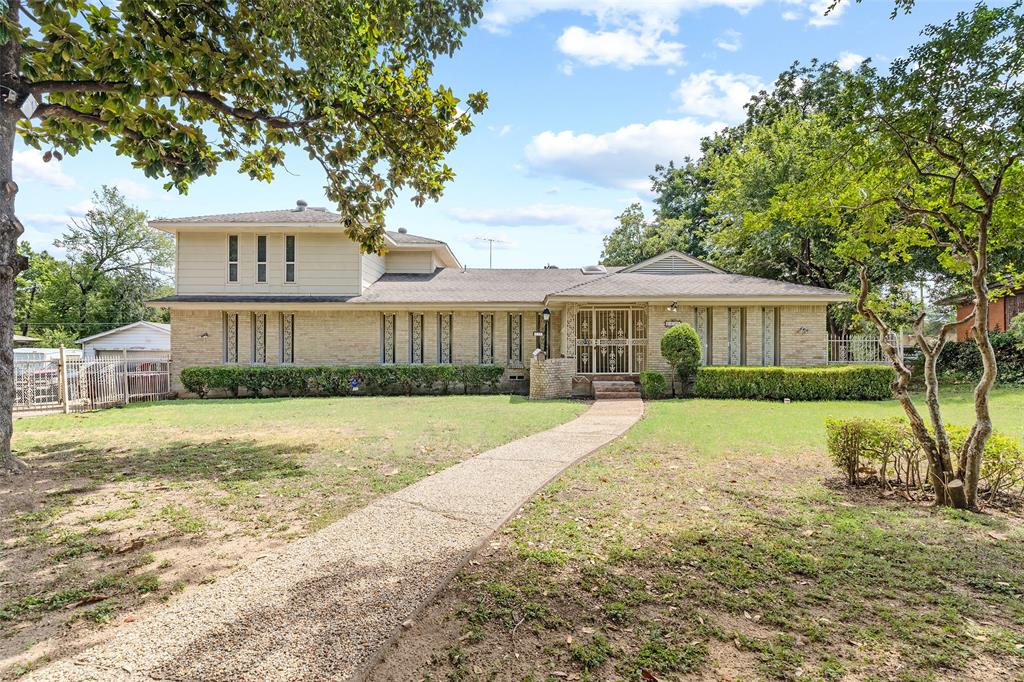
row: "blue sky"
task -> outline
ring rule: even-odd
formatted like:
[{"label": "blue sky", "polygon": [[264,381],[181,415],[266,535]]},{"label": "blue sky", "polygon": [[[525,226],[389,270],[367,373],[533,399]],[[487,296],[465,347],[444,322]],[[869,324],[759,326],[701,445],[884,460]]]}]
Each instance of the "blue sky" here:
[{"label": "blue sky", "polygon": [[[598,261],[602,237],[615,226],[615,216],[633,201],[649,202],[647,177],[656,165],[694,153],[701,137],[741,118],[743,102],[796,60],[838,60],[852,66],[865,56],[882,66],[914,44],[923,25],[945,20],[974,3],[951,0],[920,0],[913,13],[890,20],[891,0],[844,1],[830,17],[822,14],[829,0],[493,0],[486,5],[484,20],[471,30],[460,53],[437,64],[437,79],[463,94],[482,88],[490,94],[490,106],[448,161],[458,175],[441,200],[418,209],[403,197],[389,214],[389,227],[446,240],[469,267],[487,267],[487,244],[476,237],[494,237],[507,243],[495,245],[494,267],[576,266]],[[70,217],[87,211],[91,192],[103,183],[118,185],[132,201],[156,218],[290,207],[300,197],[313,205],[325,205],[322,171],[296,152],[273,184],[253,183],[225,164],[216,176],[199,180],[186,197],[167,191],[105,147],[44,165],[38,152],[22,147],[16,151],[16,178],[19,182],[18,213],[26,228],[25,238],[36,248],[49,248]]]}]

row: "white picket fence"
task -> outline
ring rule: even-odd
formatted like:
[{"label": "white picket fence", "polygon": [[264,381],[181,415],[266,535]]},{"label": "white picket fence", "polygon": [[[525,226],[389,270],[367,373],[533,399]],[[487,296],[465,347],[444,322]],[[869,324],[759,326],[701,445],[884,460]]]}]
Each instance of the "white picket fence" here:
[{"label": "white picket fence", "polygon": [[[883,349],[877,335],[864,335],[841,339],[829,338],[828,343],[828,363],[833,364],[888,364],[890,360]],[[889,341],[895,346],[899,358],[903,359],[903,346],[899,335],[893,334]]]},{"label": "white picket fence", "polygon": [[163,359],[87,359],[66,357],[62,359],[39,361],[15,361],[15,412],[48,411],[78,412],[104,408],[135,402],[166,399],[170,393],[170,363]]}]

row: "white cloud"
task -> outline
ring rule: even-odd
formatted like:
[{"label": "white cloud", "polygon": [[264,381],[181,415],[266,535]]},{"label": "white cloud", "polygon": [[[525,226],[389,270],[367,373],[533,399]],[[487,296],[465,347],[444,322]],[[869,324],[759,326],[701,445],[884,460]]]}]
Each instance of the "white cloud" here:
[{"label": "white cloud", "polygon": [[503,137],[513,130],[513,126],[510,124],[505,124],[501,126],[488,126],[489,130],[496,133],[499,137]]},{"label": "white cloud", "polygon": [[716,46],[720,49],[731,52],[735,52],[741,49],[742,45],[742,37],[741,33],[733,29],[729,29],[722,33],[716,41]]},{"label": "white cloud", "polygon": [[753,95],[767,87],[755,76],[750,74],[718,73],[712,69],[692,74],[682,81],[675,95],[681,101],[680,110],[686,113],[731,121],[737,121],[743,118],[744,112],[743,107]]},{"label": "white cloud", "polygon": [[784,21],[795,21],[799,20],[803,17],[799,12],[791,10],[786,10],[781,15]]},{"label": "white cloud", "polygon": [[451,208],[448,212],[453,218],[461,222],[508,227],[541,226],[567,226],[586,231],[598,231],[606,229],[610,221],[614,220],[614,213],[607,209],[567,204],[537,203],[523,206],[499,208]]},{"label": "white cloud", "polygon": [[807,23],[816,27],[823,27],[836,24],[849,5],[846,1],[840,0],[833,9],[829,12],[828,11],[834,0],[814,0],[807,5],[811,16]]},{"label": "white cloud", "polygon": [[597,134],[568,131],[546,131],[534,137],[525,149],[526,160],[534,172],[550,174],[579,180],[600,186],[626,188],[647,192],[650,184],[648,177],[656,164],[700,154],[700,138],[711,135],[725,126],[722,122],[703,123],[691,118],[673,120],[657,120],[647,124],[632,124],[610,132]]},{"label": "white cloud", "polygon": [[842,51],[837,60],[837,64],[842,70],[851,71],[859,67],[866,58],[865,56],[847,51]]},{"label": "white cloud", "polygon": [[614,65],[624,69],[642,65],[656,65],[681,64],[684,45],[678,42],[660,40],[665,28],[643,28],[639,30],[624,28],[609,30],[590,31],[578,26],[569,26],[557,40],[557,47],[564,54],[588,66]]},{"label": "white cloud", "polygon": [[52,159],[48,162],[43,161],[42,153],[34,149],[16,150],[13,155],[13,167],[15,180],[23,183],[27,181],[43,182],[59,189],[71,189],[77,185],[75,179],[65,174],[58,160]]},{"label": "white cloud", "polygon": [[619,24],[639,20],[645,23],[657,22],[662,24],[674,22],[682,13],[708,7],[717,6],[731,8],[741,12],[745,12],[759,5],[763,4],[764,0],[494,0],[487,5],[481,24],[487,29],[496,32],[505,30],[509,26],[547,12],[576,12],[595,17],[603,24]]}]

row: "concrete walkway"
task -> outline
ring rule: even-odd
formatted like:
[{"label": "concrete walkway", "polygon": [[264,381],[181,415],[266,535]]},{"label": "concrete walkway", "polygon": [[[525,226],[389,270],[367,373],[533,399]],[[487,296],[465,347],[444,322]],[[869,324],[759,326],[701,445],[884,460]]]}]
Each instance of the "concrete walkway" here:
[{"label": "concrete walkway", "polygon": [[383,498],[320,531],[180,599],[152,617],[129,624],[112,641],[61,660],[24,678],[31,680],[342,680],[360,677],[377,654],[453,576],[472,554],[535,492],[571,464],[622,434],[642,416],[644,406],[640,400],[598,401],[576,420],[488,451]]}]

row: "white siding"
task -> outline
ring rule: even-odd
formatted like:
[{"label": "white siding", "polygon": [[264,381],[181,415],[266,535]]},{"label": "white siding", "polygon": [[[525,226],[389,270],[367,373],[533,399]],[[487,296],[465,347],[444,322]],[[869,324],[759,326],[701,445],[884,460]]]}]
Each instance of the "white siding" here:
[{"label": "white siding", "polygon": [[385,258],[376,254],[362,254],[362,285],[364,289],[378,280],[385,273]]},{"label": "white siding", "polygon": [[303,294],[356,295],[360,293],[361,258],[358,246],[342,233],[296,233],[296,282],[285,284],[284,279],[285,234],[293,234],[278,228],[262,233],[267,235],[267,283],[256,283],[256,233],[239,233],[239,282],[227,283],[227,248],[229,231],[178,233],[177,294]]},{"label": "white siding", "polygon": [[391,273],[432,273],[436,267],[432,251],[393,251],[386,254],[386,272]]},{"label": "white siding", "polygon": [[163,332],[145,325],[139,325],[128,329],[119,330],[83,344],[84,356],[88,358],[96,355],[97,351],[122,349],[142,351],[153,351],[159,353],[170,353],[170,331]]}]

